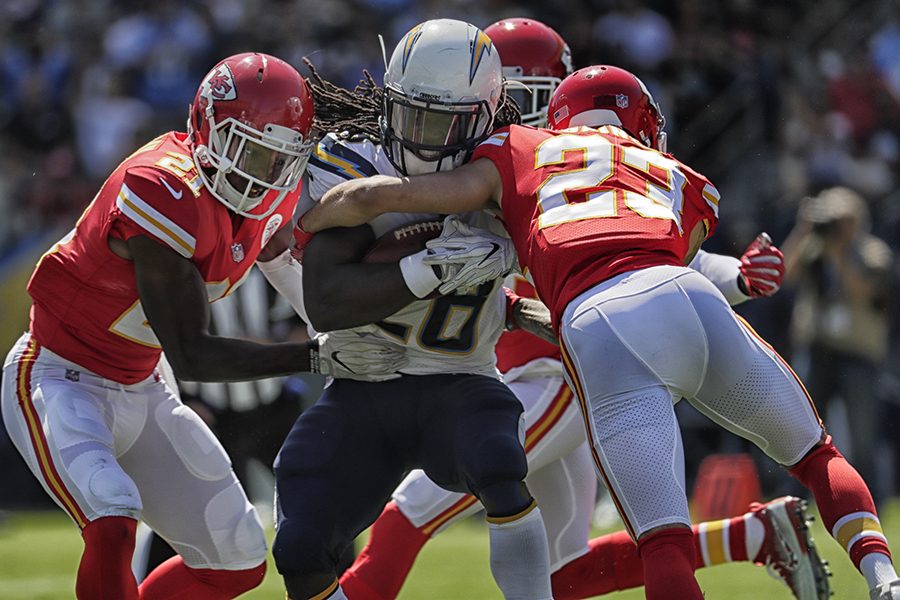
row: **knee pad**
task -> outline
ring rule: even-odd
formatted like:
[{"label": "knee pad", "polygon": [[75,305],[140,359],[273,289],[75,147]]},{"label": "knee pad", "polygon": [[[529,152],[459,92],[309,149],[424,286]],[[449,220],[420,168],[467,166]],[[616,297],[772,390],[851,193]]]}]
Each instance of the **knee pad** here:
[{"label": "knee pad", "polygon": [[499,518],[513,516],[527,509],[534,501],[524,483],[520,481],[507,481],[490,485],[478,490],[477,496],[484,506],[488,517]]},{"label": "knee pad", "polygon": [[218,493],[208,504],[205,510],[207,526],[218,553],[221,564],[232,569],[250,568],[266,560],[266,542],[265,533],[258,514],[244,494],[236,479],[234,484]]},{"label": "knee pad", "polygon": [[278,571],[284,576],[301,576],[305,574],[333,573],[336,561],[331,558],[328,547],[317,528],[311,526],[298,519],[282,518],[279,523],[273,545],[273,554]]},{"label": "knee pad", "polygon": [[142,508],[141,496],[136,486],[132,480],[117,463],[112,455],[105,448],[101,450],[89,450],[81,453],[72,460],[68,467],[68,473],[86,500],[91,513],[100,516],[123,516],[139,518]]},{"label": "knee pad", "polygon": [[505,482],[521,482],[527,474],[527,461],[524,449],[518,438],[511,435],[494,435],[482,441],[466,459],[464,469],[471,489],[478,495],[478,491],[494,484]]},{"label": "knee pad", "polygon": [[189,408],[180,404],[167,402],[160,405],[155,412],[155,417],[161,429],[186,468],[197,478],[209,481],[216,481],[225,477],[231,472],[231,461],[221,444],[206,424]]}]

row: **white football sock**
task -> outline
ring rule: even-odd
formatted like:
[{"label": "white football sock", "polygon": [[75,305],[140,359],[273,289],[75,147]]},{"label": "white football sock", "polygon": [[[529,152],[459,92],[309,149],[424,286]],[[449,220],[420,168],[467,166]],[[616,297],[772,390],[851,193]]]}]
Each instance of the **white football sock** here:
[{"label": "white football sock", "polygon": [[513,521],[500,523],[488,521],[490,536],[490,563],[493,576],[506,600],[552,600],[550,578],[549,549],[544,525],[539,508],[536,507],[524,516]]},{"label": "white football sock", "polygon": [[874,589],[876,586],[896,580],[898,576],[889,557],[882,553],[878,552],[873,552],[864,556],[860,562],[860,570],[866,579],[870,589]]}]

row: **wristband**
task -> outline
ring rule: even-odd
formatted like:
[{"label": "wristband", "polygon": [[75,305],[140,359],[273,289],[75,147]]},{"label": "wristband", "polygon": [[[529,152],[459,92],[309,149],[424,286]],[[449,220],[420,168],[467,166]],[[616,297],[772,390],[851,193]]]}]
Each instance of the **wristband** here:
[{"label": "wristband", "polygon": [[515,293],[512,289],[504,287],[503,289],[505,294],[506,304],[505,330],[510,331],[517,329],[518,325],[515,318],[514,310],[515,304],[523,298]]},{"label": "wristband", "polygon": [[441,281],[431,266],[424,263],[423,259],[429,254],[427,249],[403,258],[399,262],[400,269],[404,280],[409,290],[418,298],[424,298],[433,292],[441,283]]},{"label": "wristband", "polygon": [[320,360],[319,343],[318,339],[313,339],[306,342],[309,355],[309,372],[318,374],[321,373],[320,364]]}]

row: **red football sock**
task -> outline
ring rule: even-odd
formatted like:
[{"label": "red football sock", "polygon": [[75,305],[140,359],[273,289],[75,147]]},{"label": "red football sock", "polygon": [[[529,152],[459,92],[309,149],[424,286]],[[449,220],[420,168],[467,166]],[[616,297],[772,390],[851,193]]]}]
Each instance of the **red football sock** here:
[{"label": "red football sock", "polygon": [[823,444],[815,448],[789,472],[813,493],[817,506],[826,528],[848,553],[857,569],[862,558],[869,553],[876,552],[890,556],[890,551],[882,531],[871,494],[861,476],[847,461],[832,443],[830,435]]},{"label": "red football sock", "polygon": [[137,600],[138,596],[137,584],[131,570],[131,559],[134,551],[137,520],[127,517],[102,517],[89,523],[82,531],[85,546],[77,574],[76,595],[79,600]]},{"label": "red football sock", "polygon": [[372,526],[368,542],[353,564],[340,578],[340,586],[349,598],[356,600],[392,600],[396,598],[413,565],[418,553],[430,537],[412,524],[402,513],[394,502],[390,502]]},{"label": "red football sock", "polygon": [[643,585],[643,564],[637,552],[637,547],[625,530],[590,540],[588,553],[568,563],[552,574],[551,579],[554,600],[573,600],[603,595],[619,590],[629,589]]},{"label": "red football sock", "polygon": [[643,563],[645,594],[646,600],[670,600],[676,598],[680,600],[703,600],[703,594],[694,576],[694,569],[696,562],[693,532],[687,528],[677,527],[663,530],[645,537],[638,542],[638,551]]},{"label": "red football sock", "polygon": [[252,568],[243,570],[197,569],[186,566],[180,556],[175,556],[158,566],[149,574],[140,587],[140,600],[229,600],[256,587],[262,582],[266,569],[266,562]]}]

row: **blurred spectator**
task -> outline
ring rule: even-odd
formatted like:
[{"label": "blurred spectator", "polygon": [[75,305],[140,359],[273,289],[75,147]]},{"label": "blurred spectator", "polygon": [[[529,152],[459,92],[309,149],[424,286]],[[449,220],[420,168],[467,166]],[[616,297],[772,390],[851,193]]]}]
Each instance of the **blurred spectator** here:
[{"label": "blurred spectator", "polygon": [[610,62],[641,74],[645,78],[648,71],[653,71],[672,55],[676,41],[675,34],[667,18],[638,0],[616,0],[614,9],[599,18],[594,25],[594,39],[598,45],[606,49],[607,59],[603,62]]},{"label": "blurred spectator", "polygon": [[[801,375],[825,419],[834,396],[840,396],[846,406],[850,454],[855,465],[870,485],[877,500],[886,493],[875,474],[875,454],[880,426],[880,408],[876,396],[876,388],[888,349],[888,285],[893,259],[892,251],[884,242],[868,233],[869,211],[863,198],[848,188],[835,186],[803,201],[798,211],[796,225],[782,247],[785,257],[786,281],[797,286],[792,326],[796,365],[799,352],[808,353],[808,366]],[[836,440],[842,446],[847,446],[847,440]]]},{"label": "blurred spectator", "polygon": [[152,114],[151,108],[144,102],[129,95],[126,74],[99,66],[87,72],[76,112],[76,130],[78,148],[84,170],[92,178],[100,178],[137,147],[137,141],[145,137],[143,128],[148,124]]}]

